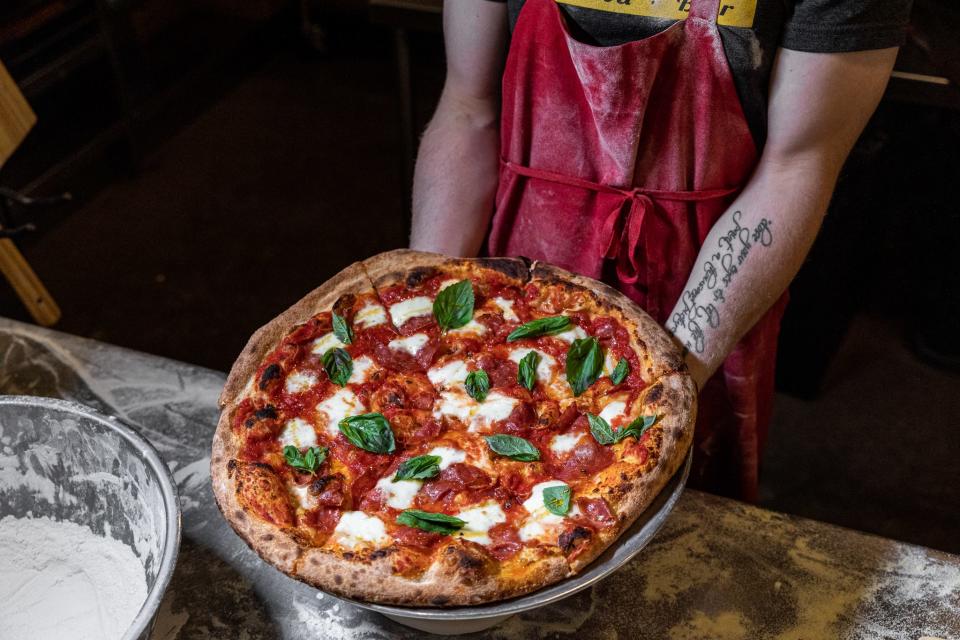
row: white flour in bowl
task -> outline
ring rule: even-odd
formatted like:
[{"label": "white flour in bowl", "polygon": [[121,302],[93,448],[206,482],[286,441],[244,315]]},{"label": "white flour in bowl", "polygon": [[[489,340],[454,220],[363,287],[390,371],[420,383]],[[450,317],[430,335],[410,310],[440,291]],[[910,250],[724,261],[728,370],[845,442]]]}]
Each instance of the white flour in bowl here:
[{"label": "white flour in bowl", "polygon": [[0,638],[42,640],[120,640],[148,595],[143,567],[130,548],[117,540],[95,534],[91,529],[69,522],[59,522],[46,518],[15,518],[8,516],[0,520]]}]

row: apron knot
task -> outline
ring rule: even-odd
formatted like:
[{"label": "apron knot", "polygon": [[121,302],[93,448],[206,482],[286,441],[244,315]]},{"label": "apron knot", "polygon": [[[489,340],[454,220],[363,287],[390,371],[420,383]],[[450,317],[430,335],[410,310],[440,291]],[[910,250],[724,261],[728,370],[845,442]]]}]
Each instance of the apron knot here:
[{"label": "apron knot", "polygon": [[641,241],[644,220],[648,211],[654,207],[653,201],[643,190],[637,188],[629,190],[619,190],[625,197],[608,216],[603,225],[602,234],[606,248],[605,258],[616,260],[616,269],[619,280],[629,284],[636,284],[640,276],[641,266],[638,251]]}]

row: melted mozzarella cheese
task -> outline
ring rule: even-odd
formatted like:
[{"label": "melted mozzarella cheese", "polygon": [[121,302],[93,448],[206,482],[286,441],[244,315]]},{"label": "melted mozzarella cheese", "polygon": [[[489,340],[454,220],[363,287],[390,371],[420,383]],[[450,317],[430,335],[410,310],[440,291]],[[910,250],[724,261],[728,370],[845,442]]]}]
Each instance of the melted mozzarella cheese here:
[{"label": "melted mozzarella cheese", "polygon": [[294,446],[300,449],[316,446],[317,442],[316,434],[312,425],[301,418],[293,418],[286,423],[279,437],[281,447]]},{"label": "melted mozzarella cheese", "polygon": [[543,383],[548,383],[552,380],[557,368],[557,361],[550,355],[538,350],[526,348],[519,348],[510,352],[509,356],[510,360],[518,363],[532,351],[536,351],[540,357],[537,364],[536,373],[537,380]]},{"label": "melted mozzarella cheese", "polygon": [[580,433],[576,433],[572,434],[559,434],[553,437],[550,442],[550,449],[555,453],[559,455],[572,451],[584,434]]},{"label": "melted mozzarella cheese", "polygon": [[332,348],[344,348],[346,345],[332,332],[324,335],[314,340],[311,347],[311,351],[313,354],[322,355]]},{"label": "melted mozzarella cheese", "polygon": [[604,362],[602,372],[602,376],[610,376],[613,372],[619,361],[619,359],[615,358],[610,350],[606,350],[605,353]]},{"label": "melted mozzarella cheese", "polygon": [[434,411],[434,415],[437,419],[443,416],[455,417],[468,426],[469,431],[477,431],[490,426],[494,422],[506,419],[518,403],[517,399],[495,391],[490,392],[484,402],[479,403],[465,393],[454,391],[445,391],[440,393],[440,400]]},{"label": "melted mozzarella cheese", "polygon": [[573,325],[572,327],[562,332],[555,334],[554,337],[564,341],[570,343],[577,339],[583,339],[588,337],[588,334],[578,325]]},{"label": "melted mozzarella cheese", "polygon": [[403,351],[411,355],[416,355],[423,346],[428,342],[429,338],[426,334],[418,333],[409,336],[392,340],[388,344],[389,348],[399,351]]},{"label": "melted mozzarella cheese", "polygon": [[484,324],[478,322],[474,319],[471,319],[470,321],[460,328],[449,330],[447,333],[451,335],[473,335],[480,336],[485,334],[488,329]]},{"label": "melted mozzarella cheese", "polygon": [[438,293],[451,286],[458,283],[460,280],[450,279],[441,283],[438,288]]},{"label": "melted mozzarella cheese", "polygon": [[341,388],[330,397],[318,404],[316,408],[318,412],[325,414],[327,418],[327,423],[326,428],[329,433],[334,436],[339,433],[338,423],[347,416],[362,413],[364,406],[358,397],[351,391],[345,388]]},{"label": "melted mozzarella cheese", "polygon": [[442,365],[430,368],[427,372],[428,379],[436,387],[443,389],[448,389],[454,387],[462,387],[465,382],[468,372],[466,362],[459,360],[452,360]]},{"label": "melted mozzarella cheese", "polygon": [[495,525],[506,521],[506,515],[498,503],[493,501],[462,511],[456,516],[466,523],[459,533],[460,536],[477,543],[487,545],[491,543],[488,533],[490,528]]},{"label": "melted mozzarella cheese", "polygon": [[519,318],[513,309],[514,301],[499,297],[493,297],[492,302],[501,310],[504,320],[516,322],[520,319]]},{"label": "melted mozzarella cheese", "polygon": [[354,549],[361,546],[373,545],[379,547],[390,543],[392,539],[386,532],[384,523],[378,518],[359,511],[350,511],[343,513],[333,533],[334,540],[342,546]]},{"label": "melted mozzarella cheese", "polygon": [[626,403],[623,399],[617,398],[608,403],[599,414],[599,416],[608,422],[612,426],[623,418],[625,417],[626,407],[627,409]]},{"label": "melted mozzarella cheese", "polygon": [[532,489],[531,495],[523,504],[524,509],[530,514],[518,531],[520,539],[525,542],[534,539],[541,539],[554,530],[557,526],[563,522],[564,517],[551,513],[544,504],[543,490],[550,487],[567,486],[564,482],[557,480],[552,480],[537,484]]},{"label": "melted mozzarella cheese", "polygon": [[354,318],[354,323],[362,328],[367,328],[385,323],[386,321],[386,311],[382,305],[373,302],[369,302],[358,311]]},{"label": "melted mozzarella cheese", "polygon": [[427,453],[427,455],[438,456],[442,459],[439,465],[441,471],[453,464],[458,463],[463,463],[466,459],[466,453],[458,449],[447,447],[436,447]]},{"label": "melted mozzarella cheese", "polygon": [[302,393],[308,390],[318,382],[317,376],[311,372],[294,372],[287,377],[285,383],[285,389],[288,394]]},{"label": "melted mozzarella cheese", "polygon": [[293,485],[291,488],[293,494],[295,495],[300,506],[305,509],[311,509],[317,506],[317,498],[309,493],[309,485]]},{"label": "melted mozzarella cheese", "polygon": [[418,480],[404,480],[394,481],[390,475],[379,480],[376,487],[380,489],[387,505],[392,508],[397,509],[405,509],[410,507],[416,494],[422,486],[422,482]]},{"label": "melted mozzarella cheese", "polygon": [[373,361],[367,356],[362,356],[353,360],[352,371],[347,383],[360,384],[366,381],[370,372],[375,367]]},{"label": "melted mozzarella cheese", "polygon": [[429,297],[423,296],[419,296],[395,304],[390,307],[389,312],[392,320],[395,327],[400,327],[411,318],[426,315],[432,314],[433,302]]}]

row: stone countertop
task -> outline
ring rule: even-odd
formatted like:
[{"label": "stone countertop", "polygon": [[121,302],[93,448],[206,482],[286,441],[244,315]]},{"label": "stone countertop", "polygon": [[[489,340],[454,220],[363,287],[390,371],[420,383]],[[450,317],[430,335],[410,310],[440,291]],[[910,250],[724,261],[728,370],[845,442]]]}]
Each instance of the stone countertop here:
[{"label": "stone countertop", "polygon": [[[569,638],[744,639],[919,639],[924,637],[960,640],[960,557],[769,511],[691,490],[685,492],[653,542],[632,562],[605,581],[560,603],[512,618],[480,636],[501,639]],[[226,376],[221,373],[7,320],[0,319],[0,393],[38,395],[71,399],[116,416],[137,429],[154,444],[169,465],[179,488],[183,509],[183,545],[173,580],[161,609],[153,640],[412,639],[426,636],[288,578],[261,561],[231,530],[214,504],[209,481],[209,449],[218,414],[215,401]]]}]

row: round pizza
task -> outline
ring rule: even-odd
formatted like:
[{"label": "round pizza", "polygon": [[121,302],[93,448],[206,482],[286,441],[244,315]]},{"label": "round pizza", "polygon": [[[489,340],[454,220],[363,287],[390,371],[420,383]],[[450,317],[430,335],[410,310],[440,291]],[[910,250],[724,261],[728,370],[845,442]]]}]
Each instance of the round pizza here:
[{"label": "round pizza", "polygon": [[222,411],[210,460],[217,503],[231,525],[261,557],[291,576],[341,596],[383,603],[429,606],[469,605],[520,595],[575,574],[611,544],[641,514],[684,461],[692,440],[696,392],[678,349],[663,329],[619,292],[603,284],[544,264],[515,258],[453,259],[433,254],[402,250],[382,254],[347,268],[254,334],[232,369],[221,398]]}]

